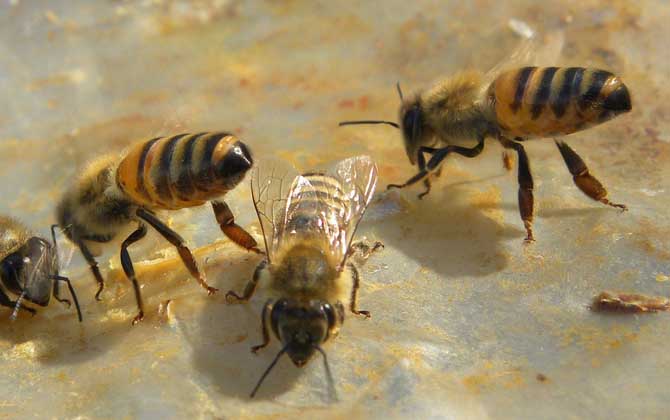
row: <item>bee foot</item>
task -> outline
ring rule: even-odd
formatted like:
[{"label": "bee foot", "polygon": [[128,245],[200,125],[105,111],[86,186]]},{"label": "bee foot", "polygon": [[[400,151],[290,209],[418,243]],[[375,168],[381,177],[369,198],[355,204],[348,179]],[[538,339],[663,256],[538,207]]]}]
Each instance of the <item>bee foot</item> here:
[{"label": "bee foot", "polygon": [[141,311],[133,318],[132,323],[132,325],[135,325],[142,321],[144,319],[144,315],[143,311]]},{"label": "bee foot", "polygon": [[531,233],[524,239],[524,243],[525,245],[529,245],[535,242],[535,240]]},{"label": "bee foot", "polygon": [[372,318],[370,312],[365,310],[360,310],[362,311],[355,311],[354,313],[357,315],[361,315],[366,319]]},{"label": "bee foot", "polygon": [[226,293],[225,297],[227,302],[232,304],[235,303],[243,302],[244,301],[243,297],[239,296],[235,292],[231,290]]},{"label": "bee foot", "polygon": [[71,307],[71,302],[69,300],[65,299],[56,299],[60,302],[64,304],[69,308]]}]

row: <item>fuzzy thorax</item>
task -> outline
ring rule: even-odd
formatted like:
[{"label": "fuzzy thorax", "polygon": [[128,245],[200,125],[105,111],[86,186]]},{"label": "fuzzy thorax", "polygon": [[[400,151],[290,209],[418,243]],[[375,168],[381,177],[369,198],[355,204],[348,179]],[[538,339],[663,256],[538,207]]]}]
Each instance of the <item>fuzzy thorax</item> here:
[{"label": "fuzzy thorax", "polygon": [[133,206],[115,184],[115,172],[118,156],[110,155],[95,160],[85,169],[77,181],[64,195],[57,207],[57,214],[58,222],[68,237],[76,241],[90,239],[96,242],[105,242],[113,237],[133,220],[132,211]]},{"label": "fuzzy thorax", "polygon": [[352,277],[349,269],[338,270],[339,262],[323,243],[313,240],[301,240],[296,239],[287,243],[275,255],[271,264],[267,270],[269,277],[269,293],[275,297],[292,298],[305,301],[316,299],[331,303],[340,302],[347,305],[352,285]]},{"label": "fuzzy thorax", "polygon": [[474,140],[486,134],[489,123],[482,108],[481,97],[483,77],[479,71],[468,70],[456,74],[436,84],[431,88],[423,93],[420,98],[420,104],[424,114],[425,123],[432,131],[441,143],[446,144],[457,143],[462,140]]},{"label": "fuzzy thorax", "polygon": [[26,227],[16,220],[10,217],[0,216],[0,259],[5,257],[7,255],[12,253],[25,244],[25,243],[31,235],[30,231]]}]

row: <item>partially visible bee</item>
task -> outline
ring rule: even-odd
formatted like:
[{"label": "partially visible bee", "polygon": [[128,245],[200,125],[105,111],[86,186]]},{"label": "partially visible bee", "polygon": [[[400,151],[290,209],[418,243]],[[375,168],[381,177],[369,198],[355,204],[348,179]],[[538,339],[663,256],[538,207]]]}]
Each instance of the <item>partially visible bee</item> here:
[{"label": "partially visible bee", "polygon": [[98,283],[97,300],[105,286],[90,245],[108,243],[130,225],[137,223],[137,227],[121,244],[121,263],[126,276],[132,281],[139,311],[132,324],[142,321],[144,314],[143,303],[133,266],[127,248],[147,234],[146,222],[155,229],[177,249],[182,260],[192,275],[210,295],[218,290],[209,286],[194,257],[182,238],[156,216],[155,211],[199,206],[211,200],[213,211],[223,233],[234,242],[248,250],[260,252],[253,237],[235,223],[231,209],[219,198],[239,184],[253,163],[249,148],[232,134],[222,132],[183,134],[166,137],[159,137],[134,145],[121,159],[117,156],[106,156],[95,161],[85,170],[77,182],[65,193],[57,207],[57,218],[66,235],[80,248]]},{"label": "partially visible bee", "polygon": [[[533,181],[527,156],[521,142],[529,139],[566,135],[602,123],[631,110],[631,98],[627,88],[619,77],[607,71],[577,67],[523,67],[486,76],[476,71],[461,72],[406,100],[397,86],[402,103],[399,113],[400,123],[380,120],[351,121],[341,122],[340,126],[355,124],[387,124],[402,130],[407,155],[412,165],[418,164],[419,172],[402,184],[390,184],[387,188],[404,188],[423,180],[426,189],[418,197],[427,195],[431,187],[430,175],[438,175],[443,161],[451,152],[470,158],[480,155],[487,137],[496,138],[505,148],[516,151],[518,158],[519,205],[521,217],[527,233],[526,241],[533,241]],[[562,140],[554,140],[577,186],[588,196],[602,203],[625,210],[626,206],[609,202],[605,188],[589,171],[582,159]],[[477,140],[476,146],[466,147],[462,144]],[[504,164],[511,164],[507,158]]]},{"label": "partially visible bee", "polygon": [[[11,218],[4,216],[0,216],[0,287],[0,305],[12,308],[11,320],[15,319],[20,309],[35,314],[37,310],[25,305],[25,301],[42,306],[48,306],[52,293],[56,300],[70,306],[70,301],[60,297],[60,283],[65,282],[74,301],[79,321],[82,322],[82,315],[76,294],[68,278],[59,274],[59,266],[57,245],[55,235],[55,225],[51,227],[52,237],[52,244],[42,238],[35,236],[21,223]],[[16,300],[12,301],[7,293],[11,293],[19,296]]]},{"label": "partially visible bee", "polygon": [[377,181],[377,167],[367,155],[343,160],[335,166],[334,171],[326,173],[312,172],[300,175],[292,168],[284,167],[278,162],[257,167],[252,176],[252,191],[254,204],[263,231],[267,257],[259,264],[241,296],[230,290],[226,297],[233,301],[246,301],[250,299],[260,283],[270,296],[261,312],[263,343],[251,348],[254,353],[268,345],[271,331],[282,344],[282,348],[250,394],[254,396],[265,378],[282,355],[286,352],[297,368],[305,365],[316,351],[322,353],[327,368],[327,362],[321,344],[336,336],[343,322],[346,308],[356,315],[370,316],[369,312],[357,309],[356,299],[359,286],[359,274],[355,265],[346,259],[355,249],[351,245],[356,229],[372,197]]}]

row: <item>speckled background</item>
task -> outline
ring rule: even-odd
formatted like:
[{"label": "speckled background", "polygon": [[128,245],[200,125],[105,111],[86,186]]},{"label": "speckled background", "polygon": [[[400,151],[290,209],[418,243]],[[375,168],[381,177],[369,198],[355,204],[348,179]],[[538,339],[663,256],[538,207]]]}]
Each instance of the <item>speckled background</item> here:
[{"label": "speckled background", "polygon": [[[603,289],[659,295],[670,295],[670,222],[668,218],[670,62],[670,5],[664,1],[394,1],[377,2],[281,1],[3,1],[0,6],[0,164],[1,212],[18,216],[46,236],[55,201],[89,159],[103,152],[119,152],[135,141],[154,135],[203,130],[232,130],[251,146],[256,156],[279,155],[303,169],[356,154],[369,153],[379,163],[381,188],[359,231],[361,237],[385,242],[387,248],[364,265],[359,307],[373,312],[370,321],[348,317],[338,338],[326,346],[340,400],[330,400],[320,359],[299,370],[283,359],[253,402],[246,397],[279,348],[275,342],[256,357],[248,349],[260,341],[261,294],[248,305],[227,305],[222,292],[209,298],[187,274],[171,249],[154,234],[132,248],[149,314],[140,326],[129,325],[135,310],[131,287],[120,272],[116,247],[100,260],[109,284],[101,302],[94,302],[94,281],[77,253],[64,264],[84,306],[84,323],[56,302],[35,317],[25,316],[10,324],[8,310],[0,310],[0,418],[285,418],[297,416],[328,418],[639,418],[664,417],[670,400],[669,314],[617,315],[592,313],[587,305]],[[526,23],[542,33],[562,33],[565,45],[553,64],[601,67],[621,75],[633,93],[634,111],[606,124],[566,138],[618,201],[630,206],[626,214],[592,202],[577,190],[552,141],[531,142],[526,146],[535,176],[537,213],[534,244],[525,247],[516,202],[516,175],[502,169],[499,146],[491,141],[479,159],[449,158],[429,198],[417,201],[418,188],[386,194],[385,184],[404,180],[412,174],[398,131],[382,126],[337,128],[338,120],[366,118],[396,119],[398,100],[393,84],[399,80],[407,93],[427,86],[435,79],[467,66],[485,70],[510,54],[520,38],[507,26],[511,18]],[[212,284],[223,290],[243,288],[259,258],[239,250],[222,237],[208,208],[174,212],[163,216],[190,241]],[[228,196],[240,223],[259,234],[246,184]]]}]

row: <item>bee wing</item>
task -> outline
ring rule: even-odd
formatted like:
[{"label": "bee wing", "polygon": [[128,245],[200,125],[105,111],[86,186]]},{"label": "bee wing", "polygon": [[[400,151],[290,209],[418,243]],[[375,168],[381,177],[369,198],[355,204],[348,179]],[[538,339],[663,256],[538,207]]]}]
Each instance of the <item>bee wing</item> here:
[{"label": "bee wing", "polygon": [[360,221],[371,200],[377,184],[377,166],[369,156],[362,155],[346,159],[336,164],[328,174],[339,180],[343,190],[345,210],[341,216],[339,223],[342,229],[342,233],[335,242],[333,248],[340,260],[340,269],[344,266],[349,249]]},{"label": "bee wing", "polygon": [[324,237],[330,245],[329,249],[335,258],[340,262],[338,268],[342,269],[347,258],[348,251],[359,223],[370,201],[377,185],[377,166],[369,156],[356,156],[339,162],[331,169],[324,174],[325,178],[320,181],[318,185],[312,185],[310,181],[311,177],[298,177],[288,197],[286,219],[289,224],[307,214],[314,217],[315,223],[310,224],[310,228]]},{"label": "bee wing", "polygon": [[65,271],[70,265],[74,255],[76,248],[71,242],[67,241],[61,241],[58,245],[58,256],[59,266],[60,270]]},{"label": "bee wing", "polygon": [[503,60],[499,62],[486,72],[483,78],[482,89],[483,94],[499,74],[507,70],[528,66],[555,66],[564,44],[564,35],[562,31],[553,31],[542,34],[537,31],[524,22],[514,19],[510,19],[507,24],[508,28],[520,37],[520,41],[511,53]]},{"label": "bee wing", "polygon": [[298,171],[289,163],[280,159],[262,159],[254,167],[251,178],[251,189],[253,202],[262,231],[268,260],[271,261],[273,254],[277,247],[286,218],[285,214],[287,201],[293,182],[298,176]]},{"label": "bee wing", "polygon": [[343,267],[349,247],[359,222],[372,197],[377,181],[377,167],[369,156],[358,156],[341,161],[325,173],[313,173],[302,176],[290,165],[280,160],[265,161],[257,165],[252,176],[252,196],[263,232],[268,257],[270,262],[280,245],[294,235],[308,231],[311,236],[325,240],[329,245],[329,250],[340,263],[339,268]]}]

